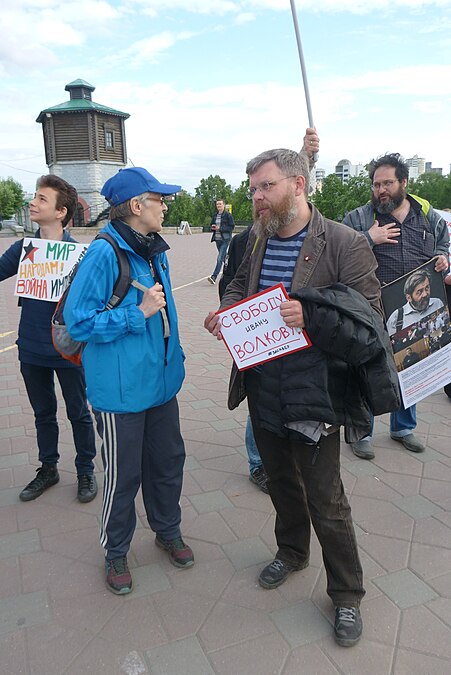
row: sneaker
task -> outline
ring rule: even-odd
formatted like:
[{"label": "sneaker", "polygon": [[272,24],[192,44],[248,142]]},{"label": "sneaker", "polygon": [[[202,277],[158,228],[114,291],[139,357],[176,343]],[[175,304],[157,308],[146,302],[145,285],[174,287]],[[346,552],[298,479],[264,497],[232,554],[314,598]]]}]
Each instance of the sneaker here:
[{"label": "sneaker", "polygon": [[216,280],[213,276],[209,276],[207,279],[210,284],[215,285],[216,281]]},{"label": "sneaker", "polygon": [[249,480],[257,486],[260,490],[266,494],[269,494],[269,491],[267,485],[268,478],[265,471],[263,467],[259,467],[252,472],[249,476]]},{"label": "sneaker", "polygon": [[306,568],[310,561],[306,561],[302,566],[295,567],[277,558],[263,569],[259,576],[258,581],[259,585],[263,588],[268,589],[276,588],[285,582],[289,575],[293,572]]},{"label": "sneaker", "polygon": [[87,503],[91,501],[96,497],[98,489],[97,484],[96,477],[92,474],[85,474],[77,477],[78,483],[77,493],[78,501],[82,503]]},{"label": "sneaker", "polygon": [[417,439],[413,433],[408,434],[402,437],[397,437],[391,436],[392,439],[403,444],[406,449],[412,452],[420,453],[425,451],[425,446]]},{"label": "sneaker", "polygon": [[42,495],[45,490],[59,482],[60,478],[56,465],[51,465],[43,463],[41,467],[36,470],[37,475],[21,492],[18,498],[22,501],[31,501]]},{"label": "sneaker", "polygon": [[132,588],[132,578],[129,570],[126,556],[122,556],[114,559],[105,561],[106,581],[107,588],[116,594],[127,594],[131,592]]},{"label": "sneaker", "polygon": [[182,568],[191,567],[194,563],[194,557],[192,549],[184,543],[183,539],[179,537],[173,540],[164,540],[157,535],[155,541],[156,545],[169,553],[169,559],[171,563],[177,567]]},{"label": "sneaker", "polygon": [[351,448],[353,452],[357,457],[369,460],[373,459],[375,456],[374,449],[373,451],[371,440],[363,440],[363,439],[356,442],[350,444]]},{"label": "sneaker", "polygon": [[334,632],[335,641],[341,646],[348,647],[355,645],[360,639],[362,633],[363,625],[360,610],[356,607],[336,607],[335,615]]}]

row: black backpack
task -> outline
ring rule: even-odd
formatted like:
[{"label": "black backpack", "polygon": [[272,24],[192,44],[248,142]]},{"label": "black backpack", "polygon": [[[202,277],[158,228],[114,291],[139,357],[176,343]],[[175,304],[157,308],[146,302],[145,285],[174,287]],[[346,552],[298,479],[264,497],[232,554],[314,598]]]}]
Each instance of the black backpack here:
[{"label": "black backpack", "polygon": [[[69,276],[68,283],[57,305],[53,315],[51,328],[53,345],[58,353],[64,358],[77,365],[81,365],[83,351],[86,343],[72,339],[67,329],[64,319],[63,313],[70,287],[78,269],[79,263],[77,263],[72,270]],[[117,259],[119,270],[119,274],[113,288],[113,292],[104,310],[110,310],[119,305],[126,296],[131,284],[130,270],[130,266],[128,257],[124,250],[120,248],[116,240],[109,233],[102,232],[97,235],[94,240],[102,239],[108,242],[114,249]]]}]

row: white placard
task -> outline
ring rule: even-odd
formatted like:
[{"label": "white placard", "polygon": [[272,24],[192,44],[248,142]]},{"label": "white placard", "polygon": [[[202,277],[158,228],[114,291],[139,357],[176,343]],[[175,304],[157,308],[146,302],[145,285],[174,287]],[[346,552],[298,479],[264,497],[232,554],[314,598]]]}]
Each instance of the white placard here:
[{"label": "white placard", "polygon": [[240,371],[311,346],[311,342],[305,332],[298,328],[293,328],[286,325],[280,314],[280,303],[290,300],[284,287],[281,283],[271,288],[252,296],[223,310],[217,312],[220,318],[221,332],[224,342]]},{"label": "white placard", "polygon": [[14,294],[19,297],[24,297],[53,302],[58,301],[68,283],[68,278],[73,267],[84,256],[88,245],[71,242],[26,237],[23,241],[22,253],[17,274],[16,284]]}]

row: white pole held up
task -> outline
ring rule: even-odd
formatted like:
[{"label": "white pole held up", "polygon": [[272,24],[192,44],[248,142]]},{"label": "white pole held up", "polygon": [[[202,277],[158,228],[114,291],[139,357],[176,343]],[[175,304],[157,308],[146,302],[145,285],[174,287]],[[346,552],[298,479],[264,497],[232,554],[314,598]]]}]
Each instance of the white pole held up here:
[{"label": "white pole held up", "polygon": [[[307,75],[303,53],[300,34],[297,17],[295,4],[295,0],[290,0],[290,2],[293,19],[299,56],[302,74],[304,88],[307,108],[309,125],[310,127],[314,127],[308,84]],[[316,152],[313,158],[316,162],[318,157]]]}]

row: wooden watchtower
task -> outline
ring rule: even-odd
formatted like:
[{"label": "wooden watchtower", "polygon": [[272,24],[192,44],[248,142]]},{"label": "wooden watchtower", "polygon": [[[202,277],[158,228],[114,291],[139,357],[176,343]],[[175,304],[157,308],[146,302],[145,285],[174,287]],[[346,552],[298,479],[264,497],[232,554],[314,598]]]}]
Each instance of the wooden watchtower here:
[{"label": "wooden watchtower", "polygon": [[79,195],[79,210],[74,225],[82,225],[96,217],[107,205],[100,192],[104,182],[127,164],[126,144],[124,122],[130,115],[92,101],[93,86],[80,78],[64,86],[70,95],[70,100],[41,111],[36,121],[42,124],[47,165],[50,173],[58,175],[76,187]]}]

